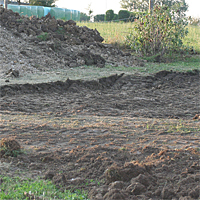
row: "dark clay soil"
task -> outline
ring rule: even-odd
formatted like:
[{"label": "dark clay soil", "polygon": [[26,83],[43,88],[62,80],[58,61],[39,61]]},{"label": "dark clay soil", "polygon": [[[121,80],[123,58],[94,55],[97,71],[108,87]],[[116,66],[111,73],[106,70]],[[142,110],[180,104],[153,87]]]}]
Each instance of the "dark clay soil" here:
[{"label": "dark clay soil", "polygon": [[9,157],[1,150],[1,162],[12,163],[10,168],[0,168],[2,174],[13,176],[20,172],[21,176],[35,178],[39,176],[43,178],[52,180],[61,190],[68,189],[72,190],[81,189],[88,190],[88,199],[111,199],[115,200],[126,199],[152,199],[158,200],[163,199],[186,200],[200,198],[200,167],[199,163],[200,133],[200,105],[199,101],[200,93],[200,81],[199,72],[183,73],[163,71],[149,77],[122,74],[90,81],[76,80],[67,80],[63,82],[45,83],[41,84],[5,85],[0,88],[1,94],[0,105],[1,119],[0,124],[1,138],[10,138],[10,143],[4,139],[4,143],[10,145],[13,140],[15,145],[19,148],[17,141],[26,152],[15,157]]}]

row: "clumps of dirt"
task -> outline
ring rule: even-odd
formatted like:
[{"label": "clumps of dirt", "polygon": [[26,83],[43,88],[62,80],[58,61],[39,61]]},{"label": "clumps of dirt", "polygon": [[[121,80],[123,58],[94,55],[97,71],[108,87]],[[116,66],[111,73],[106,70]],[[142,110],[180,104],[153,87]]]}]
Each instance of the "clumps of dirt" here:
[{"label": "clumps of dirt", "polygon": [[[30,17],[22,16],[18,13],[8,9],[0,8],[0,14],[1,24],[6,27],[10,29],[14,29],[16,31],[14,35],[21,36],[17,33],[24,33],[28,35],[29,36],[36,36],[40,35],[38,39],[43,40],[51,40],[52,38],[56,38],[62,41],[66,41],[69,44],[77,44],[79,45],[83,43],[94,42],[94,41],[98,42],[102,42],[104,39],[102,38],[97,30],[90,29],[86,27],[82,27],[76,26],[76,22],[72,20],[65,21],[65,22],[61,20],[56,20],[55,17],[51,17],[50,13],[44,17],[40,18],[38,18],[35,16]],[[44,33],[48,33],[44,35],[41,35],[44,34]]]},{"label": "clumps of dirt", "polygon": [[6,72],[7,77],[11,77],[11,76],[16,78],[19,77],[19,71],[11,68],[12,69],[9,69],[7,73]]},{"label": "clumps of dirt", "polygon": [[144,169],[144,168],[136,164],[135,166],[133,163],[127,163],[122,167],[112,166],[105,171],[106,183],[108,184],[117,181],[127,181],[125,182],[132,180],[130,179],[139,175],[139,174],[143,174],[145,170]]},{"label": "clumps of dirt", "polygon": [[[61,173],[57,173],[58,169],[48,170],[45,174],[44,179],[50,179],[61,189],[89,189],[88,198],[96,200],[136,199],[153,199],[157,200],[164,199],[198,199],[200,196],[199,191],[200,179],[199,152],[194,149],[180,150],[160,149],[149,146],[141,149],[134,149],[134,151],[139,151],[143,154],[131,155],[130,152],[121,152],[116,149],[103,148],[99,146],[92,148],[80,148],[74,149],[68,156],[61,155],[58,162],[54,154],[54,162],[65,163],[69,165],[65,168],[66,172]],[[92,180],[94,181],[88,183],[87,180]],[[48,163],[52,167],[52,161]],[[150,149],[151,153],[146,150]],[[122,156],[124,153],[124,159]]]},{"label": "clumps of dirt", "polygon": [[200,114],[196,114],[193,118],[193,120],[200,120]]},{"label": "clumps of dirt", "polygon": [[2,138],[0,144],[0,155],[1,159],[3,157],[7,157],[9,156],[14,157],[18,156],[16,155],[19,154],[21,150],[21,147],[19,143],[15,139],[9,138]]},{"label": "clumps of dirt", "polygon": [[[64,82],[60,81],[36,84],[13,84],[0,86],[1,95],[0,104],[1,110],[31,112],[46,112],[46,101],[48,101],[51,106],[48,107],[48,112],[57,113],[61,113],[58,115],[68,115],[69,113],[86,115],[85,114],[113,116],[144,117],[148,117],[182,119],[199,119],[198,115],[194,118],[195,115],[199,113],[199,72],[195,74],[176,72],[171,72],[164,76],[159,75],[146,76],[117,74],[95,80],[74,80],[68,79]],[[56,101],[59,95],[60,100]],[[60,107],[60,102],[62,102],[62,107]],[[51,100],[49,100],[49,95],[51,96]],[[20,97],[20,101],[16,100]]]},{"label": "clumps of dirt", "polygon": [[22,94],[33,93],[38,92],[47,93],[52,92],[53,89],[56,92],[63,92],[68,90],[72,92],[75,92],[80,91],[80,87],[84,87],[92,90],[96,90],[100,89],[109,88],[113,86],[117,80],[121,78],[124,74],[123,72],[122,74],[118,75],[117,74],[109,76],[110,77],[101,78],[98,80],[87,81],[79,80],[72,80],[68,79],[64,82],[60,81],[47,83],[35,84],[22,84],[8,85],[0,86],[1,93],[0,94],[1,97],[8,95],[8,96],[21,93]]},{"label": "clumps of dirt", "polygon": [[34,16],[29,18],[25,16],[21,16],[11,10],[6,10],[0,7],[0,30],[1,34],[0,43],[1,48],[0,55],[3,59],[0,62],[2,68],[0,71],[0,77],[6,78],[6,72],[10,69],[19,70],[20,76],[22,76],[27,73],[36,73],[39,71],[47,71],[51,69],[55,69],[72,68],[85,65],[92,65],[103,68],[106,64],[116,66],[120,65],[127,66],[134,66],[138,65],[143,66],[144,62],[129,53],[125,53],[112,45],[102,43],[103,39],[97,30],[90,29],[87,27],[80,27],[76,25],[76,22],[69,20],[65,22],[61,20],[57,20],[49,14],[41,19],[37,18]]}]

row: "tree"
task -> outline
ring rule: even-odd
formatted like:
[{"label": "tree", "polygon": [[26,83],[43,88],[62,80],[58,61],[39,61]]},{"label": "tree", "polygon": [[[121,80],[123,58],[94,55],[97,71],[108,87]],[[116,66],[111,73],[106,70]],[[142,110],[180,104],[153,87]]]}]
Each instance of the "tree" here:
[{"label": "tree", "polygon": [[148,9],[149,1],[150,0],[121,0],[120,5],[121,3],[121,8],[125,9],[131,12],[132,11],[140,11],[142,12]]},{"label": "tree", "polygon": [[118,18],[118,14],[114,14],[113,20],[116,20],[117,22]]},{"label": "tree", "polygon": [[88,12],[88,16],[90,17],[89,19],[90,21],[93,17],[93,11],[91,7],[91,2],[86,9]]},{"label": "tree", "polygon": [[107,10],[106,13],[105,20],[107,21],[109,21],[113,20],[114,16],[114,11],[112,10]]},{"label": "tree", "polygon": [[90,16],[89,16],[86,14],[81,12],[80,15],[80,21],[89,21],[90,20]]},{"label": "tree", "polygon": [[105,14],[100,14],[95,16],[94,17],[94,21],[97,22],[104,21],[105,19]]},{"label": "tree", "polygon": [[[129,11],[141,11],[139,12],[147,11],[149,7],[149,0],[121,0],[120,5],[121,3],[121,7]],[[154,0],[154,5],[165,6],[170,6],[168,7],[172,10],[179,10],[180,13],[183,13],[187,11],[188,10],[188,6],[185,0]]]},{"label": "tree", "polygon": [[56,0],[29,0],[30,5],[40,6],[51,7],[55,7],[55,1],[58,1]]},{"label": "tree", "polygon": [[128,21],[129,18],[131,13],[129,11],[125,10],[120,10],[118,14],[118,18],[121,20],[126,21],[124,22]]}]

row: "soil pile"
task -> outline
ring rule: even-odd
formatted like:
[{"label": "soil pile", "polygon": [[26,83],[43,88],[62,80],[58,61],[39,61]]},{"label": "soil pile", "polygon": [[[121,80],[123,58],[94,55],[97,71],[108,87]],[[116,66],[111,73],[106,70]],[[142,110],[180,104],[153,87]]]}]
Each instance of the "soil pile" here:
[{"label": "soil pile", "polygon": [[34,16],[29,18],[25,16],[21,16],[11,10],[6,10],[0,6],[0,30],[1,34],[0,43],[0,54],[1,58],[0,63],[3,69],[2,78],[10,68],[19,70],[19,74],[23,76],[24,73],[35,73],[39,70],[42,71],[54,68],[71,68],[86,65],[94,65],[98,67],[103,67],[107,64],[116,66],[121,65],[131,66],[136,65],[143,65],[143,62],[128,53],[125,53],[111,45],[105,44],[102,43],[103,39],[97,30],[90,29],[86,27],[80,27],[76,25],[76,22],[69,20],[65,22],[61,20],[57,20],[49,14],[41,19],[37,18]]}]

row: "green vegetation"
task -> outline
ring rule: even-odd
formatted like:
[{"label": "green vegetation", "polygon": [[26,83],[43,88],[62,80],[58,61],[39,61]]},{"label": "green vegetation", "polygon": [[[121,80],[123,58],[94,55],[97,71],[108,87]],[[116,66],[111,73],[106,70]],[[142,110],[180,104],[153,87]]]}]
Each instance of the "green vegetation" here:
[{"label": "green vegetation", "polygon": [[110,21],[113,20],[114,16],[114,12],[111,8],[111,10],[107,10],[106,13],[105,19],[106,21]]},{"label": "green vegetation", "polygon": [[87,198],[87,194],[83,191],[78,190],[74,193],[71,193],[69,190],[62,192],[56,188],[56,186],[51,183],[51,181],[38,180],[34,181],[31,179],[22,179],[18,177],[13,178],[0,176],[0,178],[2,182],[0,192],[0,198],[1,200],[8,199],[36,199],[39,197],[42,199],[54,199],[81,200],[86,200]]},{"label": "green vegetation", "polygon": [[55,1],[57,0],[29,0],[30,5],[41,6],[51,7],[55,7]]},{"label": "green vegetation", "polygon": [[176,19],[176,12],[171,12],[170,8],[168,7],[155,6],[151,13],[141,16],[134,27],[130,32],[130,33],[126,38],[126,42],[128,46],[140,55],[145,56],[155,56],[160,59],[162,57],[166,54],[171,55],[175,52],[179,52],[183,48],[183,44],[182,39],[187,35],[188,31],[185,27],[187,24],[184,19],[185,18]]},{"label": "green vegetation", "polygon": [[[149,7],[149,0],[121,0],[120,3],[122,8],[131,11],[148,11]],[[180,15],[188,10],[188,6],[185,0],[178,0],[180,1],[174,0],[154,0],[154,5],[156,5],[169,6],[171,10],[179,10]]]},{"label": "green vegetation", "polygon": [[133,27],[133,23],[125,23],[121,22],[117,23],[113,22],[103,22],[99,23],[83,22],[78,22],[77,25],[80,26],[86,26],[89,28],[94,29],[96,28],[100,33],[103,38],[105,43],[110,43],[114,44],[117,43],[123,45],[125,42],[125,37],[128,33],[130,29],[131,28]]},{"label": "green vegetation", "polygon": [[37,36],[40,40],[45,41],[49,38],[49,34],[46,32],[41,33],[39,36]]},{"label": "green vegetation", "polygon": [[167,132],[172,133],[176,133],[176,132],[181,134],[184,135],[194,133],[192,134],[197,133],[199,133],[200,129],[198,129],[195,127],[190,127],[186,125],[180,121],[180,122],[175,125],[170,125],[168,128]]},{"label": "green vegetation", "polygon": [[17,157],[17,155],[21,154],[24,152],[20,149],[21,150],[12,150],[4,146],[2,147],[0,147],[0,154],[6,157],[10,156],[13,157]]},{"label": "green vegetation", "polygon": [[186,28],[188,28],[188,34],[183,40],[183,44],[190,47],[194,49],[194,51],[198,53],[199,55],[200,53],[200,26],[194,26],[190,25]]},{"label": "green vegetation", "polygon": [[180,71],[187,72],[193,70],[200,70],[200,55],[195,55],[193,56],[185,56],[181,58],[178,59],[180,60],[174,60],[173,62],[165,63],[154,63],[148,62],[145,67],[141,68],[141,66],[138,70],[141,72],[150,73],[155,73],[159,71],[165,70],[170,71],[170,70],[175,71]]},{"label": "green vegetation", "polygon": [[[107,43],[117,44],[120,46],[124,46],[126,38],[126,37],[131,29],[134,27],[135,23],[127,22],[129,23],[118,22],[120,23],[110,22],[106,22],[108,23],[103,22],[99,23],[83,22],[78,22],[77,25],[82,26],[87,26],[88,28],[95,29],[95,28],[99,31],[101,35],[104,39],[104,42]],[[194,26],[190,25],[185,28],[188,28],[188,34],[183,40],[183,44],[189,47],[193,47],[195,51],[196,52],[200,54],[200,40],[199,42],[200,34],[200,27],[198,26]]]}]

